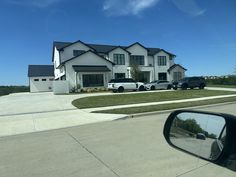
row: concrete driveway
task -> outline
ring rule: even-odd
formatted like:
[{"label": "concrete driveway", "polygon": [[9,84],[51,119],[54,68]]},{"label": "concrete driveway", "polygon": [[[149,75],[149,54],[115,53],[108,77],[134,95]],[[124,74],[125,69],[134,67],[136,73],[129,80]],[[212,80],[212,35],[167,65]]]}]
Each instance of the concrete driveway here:
[{"label": "concrete driveway", "polygon": [[[0,136],[14,135],[16,134],[34,132],[73,126],[91,123],[112,120],[124,117],[126,115],[102,114],[92,114],[78,109],[74,107],[71,103],[73,100],[78,98],[88,96],[88,94],[66,95],[53,95],[53,93],[47,92],[43,93],[18,93],[0,97]],[[99,94],[92,94],[92,96],[100,95],[105,93],[98,93]],[[107,94],[113,94],[111,93],[106,93]]]}]

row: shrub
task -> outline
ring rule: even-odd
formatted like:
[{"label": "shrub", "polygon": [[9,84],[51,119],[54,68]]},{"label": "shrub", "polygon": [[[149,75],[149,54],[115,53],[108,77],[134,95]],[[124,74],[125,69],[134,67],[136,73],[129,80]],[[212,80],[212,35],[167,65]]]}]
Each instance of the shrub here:
[{"label": "shrub", "polygon": [[0,96],[7,95],[11,93],[25,92],[29,92],[30,91],[29,86],[0,86]]}]

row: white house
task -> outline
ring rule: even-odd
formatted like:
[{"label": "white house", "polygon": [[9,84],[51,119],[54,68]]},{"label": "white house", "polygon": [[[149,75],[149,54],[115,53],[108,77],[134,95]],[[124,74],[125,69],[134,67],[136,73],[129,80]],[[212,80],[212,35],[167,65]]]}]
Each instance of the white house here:
[{"label": "white house", "polygon": [[54,79],[54,66],[52,65],[29,65],[28,68],[28,73],[30,89],[30,92],[47,92],[52,91],[52,83]]},{"label": "white house", "polygon": [[141,81],[145,82],[149,82],[153,80],[178,80],[184,77],[186,69],[180,65],[175,64],[174,60],[176,56],[171,53],[159,48],[148,48],[137,42],[129,46],[104,45],[96,44],[88,44],[79,40],[75,42],[53,42],[53,52],[52,61],[54,65],[54,70],[55,80],[67,80],[71,89],[79,85],[82,87],[106,87],[110,79],[115,78],[131,78],[131,65],[134,64],[138,65],[141,71],[143,76]]}]

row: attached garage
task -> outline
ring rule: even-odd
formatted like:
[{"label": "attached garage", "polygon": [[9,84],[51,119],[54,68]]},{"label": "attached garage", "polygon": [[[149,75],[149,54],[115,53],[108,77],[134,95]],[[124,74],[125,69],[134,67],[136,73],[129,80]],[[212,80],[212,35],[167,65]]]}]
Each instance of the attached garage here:
[{"label": "attached garage", "polygon": [[28,68],[28,73],[30,89],[30,92],[48,92],[53,91],[52,86],[53,86],[54,76],[54,69],[53,65],[29,65]]}]

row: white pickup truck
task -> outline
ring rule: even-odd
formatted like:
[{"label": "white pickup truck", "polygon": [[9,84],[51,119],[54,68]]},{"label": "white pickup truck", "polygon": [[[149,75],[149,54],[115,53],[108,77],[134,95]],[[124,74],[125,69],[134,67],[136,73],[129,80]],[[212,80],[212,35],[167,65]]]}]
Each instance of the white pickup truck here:
[{"label": "white pickup truck", "polygon": [[108,84],[108,89],[113,91],[114,93],[117,92],[124,92],[126,90],[131,90],[135,91],[140,90],[138,91],[143,91],[145,90],[144,83],[140,82],[136,82],[131,78],[125,78],[123,79],[112,79]]}]

